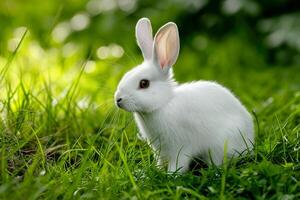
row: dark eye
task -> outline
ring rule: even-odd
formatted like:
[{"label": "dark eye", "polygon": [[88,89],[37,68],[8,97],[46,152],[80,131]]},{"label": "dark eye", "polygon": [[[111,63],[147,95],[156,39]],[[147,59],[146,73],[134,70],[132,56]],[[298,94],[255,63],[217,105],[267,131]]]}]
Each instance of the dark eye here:
[{"label": "dark eye", "polygon": [[150,84],[150,81],[146,79],[142,79],[139,84],[139,87],[143,89],[148,88]]}]

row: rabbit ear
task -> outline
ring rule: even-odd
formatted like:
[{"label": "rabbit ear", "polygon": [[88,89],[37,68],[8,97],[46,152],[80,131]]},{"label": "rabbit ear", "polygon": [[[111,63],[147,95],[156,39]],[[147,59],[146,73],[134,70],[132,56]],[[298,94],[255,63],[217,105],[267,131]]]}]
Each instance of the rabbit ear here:
[{"label": "rabbit ear", "polygon": [[160,28],[156,34],[154,39],[153,54],[154,61],[156,61],[163,71],[169,71],[169,68],[173,65],[174,65],[177,59],[179,52],[180,45],[178,29],[175,23],[171,22],[169,22]]},{"label": "rabbit ear", "polygon": [[148,59],[152,58],[152,54],[153,40],[151,23],[149,19],[147,18],[142,18],[137,22],[135,32],[136,30],[136,37],[138,45],[140,48],[142,52],[143,56],[145,60],[150,60]]}]

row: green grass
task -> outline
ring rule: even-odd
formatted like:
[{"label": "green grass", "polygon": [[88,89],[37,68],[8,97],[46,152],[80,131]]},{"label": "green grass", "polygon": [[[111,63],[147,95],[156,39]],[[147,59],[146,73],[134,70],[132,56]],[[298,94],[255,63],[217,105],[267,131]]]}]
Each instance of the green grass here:
[{"label": "green grass", "polygon": [[[176,76],[180,82],[199,79],[213,79],[232,89],[241,99],[256,118],[256,140],[254,153],[230,162],[222,167],[209,166],[183,175],[169,174],[156,168],[152,151],[146,144],[137,139],[137,129],[130,114],[117,110],[113,104],[113,93],[120,76],[133,65],[137,63],[131,59],[125,60],[126,67],[120,67],[121,61],[96,61],[96,73],[86,73],[86,60],[84,52],[80,51],[68,58],[62,57],[60,50],[40,52],[40,57],[32,55],[34,48],[30,36],[26,36],[19,48],[9,56],[1,57],[0,130],[0,199],[178,199],[300,199],[300,165],[299,161],[300,143],[300,86],[299,67],[262,66],[259,55],[255,50],[245,47],[243,43],[230,39],[221,44],[213,44],[206,55],[199,56],[188,49],[183,49],[179,62],[175,67]],[[240,51],[246,52],[244,57],[231,57]],[[140,55],[133,58],[140,59]]]}]

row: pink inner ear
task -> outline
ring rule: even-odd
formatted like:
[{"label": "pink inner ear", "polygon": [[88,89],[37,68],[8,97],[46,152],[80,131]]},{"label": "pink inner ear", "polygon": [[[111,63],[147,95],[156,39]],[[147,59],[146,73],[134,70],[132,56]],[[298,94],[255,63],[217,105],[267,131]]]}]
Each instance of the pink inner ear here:
[{"label": "pink inner ear", "polygon": [[160,65],[162,69],[166,66],[166,65],[165,61],[161,61]]},{"label": "pink inner ear", "polygon": [[159,40],[163,39],[163,35],[158,35],[157,39],[156,40],[158,45],[157,46],[158,58],[160,62],[160,66],[162,69],[167,66],[168,62],[166,57],[166,53],[164,48],[162,44],[160,43],[161,41]]}]

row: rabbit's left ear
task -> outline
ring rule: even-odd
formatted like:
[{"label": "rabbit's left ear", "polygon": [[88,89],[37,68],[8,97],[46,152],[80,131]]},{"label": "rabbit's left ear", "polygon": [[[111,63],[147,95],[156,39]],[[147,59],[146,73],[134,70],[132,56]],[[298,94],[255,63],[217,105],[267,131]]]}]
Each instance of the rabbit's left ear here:
[{"label": "rabbit's left ear", "polygon": [[153,57],[154,61],[158,64],[163,71],[168,71],[170,67],[174,65],[177,59],[179,53],[180,45],[178,29],[175,23],[171,22],[169,22],[160,28],[156,34],[154,39],[153,52]]},{"label": "rabbit's left ear", "polygon": [[149,19],[147,18],[142,18],[137,22],[135,30],[137,42],[142,52],[143,56],[145,60],[148,60],[152,58],[152,52],[153,40],[151,23]]}]

